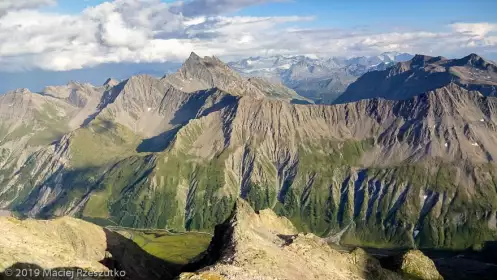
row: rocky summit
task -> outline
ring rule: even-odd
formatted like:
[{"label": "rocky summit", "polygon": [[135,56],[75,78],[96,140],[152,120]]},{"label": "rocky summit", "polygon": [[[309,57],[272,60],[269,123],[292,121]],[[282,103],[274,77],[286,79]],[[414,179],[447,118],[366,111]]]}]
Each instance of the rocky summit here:
[{"label": "rocky summit", "polygon": [[[480,248],[497,238],[497,193],[495,187],[497,148],[497,100],[492,91],[495,65],[474,55],[458,60],[419,56],[380,71],[369,72],[349,87],[351,91],[376,75],[371,85],[383,84],[395,94],[391,96],[380,96],[372,89],[367,96],[350,95],[355,101],[333,105],[298,104],[306,98],[298,98],[292,90],[259,78],[245,79],[214,57],[201,58],[193,53],[179,71],[159,79],[144,74],[96,86],[72,82],[65,86],[47,88],[40,94],[21,89],[0,96],[0,208],[21,217],[48,218],[70,215],[102,225],[211,232],[229,217],[236,199],[242,196],[256,210],[269,209],[291,221],[297,229],[343,245],[389,248],[434,248],[456,250]],[[459,78],[431,80],[432,74],[453,77],[457,71]],[[425,87],[417,87],[422,81],[436,81]]]}]

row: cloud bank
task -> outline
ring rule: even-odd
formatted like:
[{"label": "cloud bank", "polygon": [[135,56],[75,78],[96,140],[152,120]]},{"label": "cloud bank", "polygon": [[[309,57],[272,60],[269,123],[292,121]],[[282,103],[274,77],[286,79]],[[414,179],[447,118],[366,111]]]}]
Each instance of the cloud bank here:
[{"label": "cloud bank", "polygon": [[344,30],[331,28],[311,29],[301,28],[302,23],[316,20],[311,15],[307,17],[298,16],[272,17],[228,16],[230,12],[240,10],[247,6],[271,2],[285,2],[281,0],[207,0],[179,1],[167,4],[158,0],[118,0],[106,2],[86,9],[78,14],[53,13],[41,8],[45,5],[56,5],[56,0],[1,0],[0,6],[0,71],[21,71],[32,69],[63,71],[83,68],[106,63],[130,63],[181,61],[194,51],[202,55],[215,55],[227,58],[255,55],[284,54],[315,54],[323,56],[335,56],[369,55],[387,51],[400,51],[441,55],[456,55],[477,52],[482,54],[495,52],[497,45],[497,23],[457,23],[446,26],[440,31],[418,30],[384,31],[361,29]]}]

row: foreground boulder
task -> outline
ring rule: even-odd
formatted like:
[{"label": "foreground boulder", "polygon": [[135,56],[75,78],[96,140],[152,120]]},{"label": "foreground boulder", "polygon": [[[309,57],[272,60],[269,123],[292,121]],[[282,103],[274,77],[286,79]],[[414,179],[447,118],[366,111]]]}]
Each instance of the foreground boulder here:
[{"label": "foreground boulder", "polygon": [[403,274],[414,279],[439,280],[443,280],[443,277],[439,273],[433,261],[426,256],[419,250],[410,250],[401,257],[400,270]]},{"label": "foreground boulder", "polygon": [[382,259],[381,263],[384,267],[397,272],[402,275],[404,279],[417,280],[443,280],[443,279],[433,261],[418,250],[409,250],[409,251]]}]

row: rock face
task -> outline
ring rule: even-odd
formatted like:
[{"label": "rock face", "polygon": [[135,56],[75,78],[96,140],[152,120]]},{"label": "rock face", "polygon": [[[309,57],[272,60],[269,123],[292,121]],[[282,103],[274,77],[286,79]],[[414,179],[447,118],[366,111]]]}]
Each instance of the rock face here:
[{"label": "rock face", "polygon": [[[65,217],[47,221],[39,220],[18,220],[14,218],[0,217],[0,226],[2,230],[2,237],[0,241],[0,276],[3,277],[6,270],[25,269],[68,272],[72,271],[76,277],[66,279],[95,279],[95,277],[81,277],[76,274],[78,269],[102,274],[106,276],[97,279],[172,279],[174,271],[162,261],[148,254],[131,241],[118,234],[81,220]],[[123,273],[115,276],[109,273],[115,269]],[[54,279],[40,273],[40,277],[35,279]],[[33,279],[22,274],[26,278],[18,277],[14,279]],[[7,280],[12,275],[5,274]]]},{"label": "rock face", "polygon": [[[217,87],[188,93],[172,85],[184,78],[205,87],[213,85],[230,89],[225,82],[239,79],[215,58],[201,59],[193,56],[180,72],[160,80],[142,75],[133,77],[110,88],[104,88],[90,114],[73,130],[69,124],[59,135],[47,137],[43,143],[28,141],[44,134],[21,130],[13,133],[10,123],[35,124],[35,131],[49,131],[54,118],[30,117],[40,113],[57,117],[50,109],[39,109],[48,104],[67,114],[59,120],[65,125],[83,110],[63,100],[65,95],[52,96],[29,93],[15,93],[0,97],[2,130],[6,131],[0,143],[0,207],[33,217],[76,215],[101,223],[143,228],[162,228],[211,231],[228,217],[237,197],[243,197],[257,210],[269,208],[292,221],[298,229],[347,244],[386,247],[433,247],[464,249],[497,238],[497,210],[495,186],[497,148],[497,98],[454,82],[403,100],[367,99],[332,106],[292,104],[288,99],[265,96],[246,94],[241,91],[232,94]],[[470,59],[461,64],[475,69],[485,64],[478,59]],[[19,104],[19,110],[9,109],[12,100]],[[422,79],[413,75],[412,80]]]},{"label": "rock face", "polygon": [[[325,240],[311,234],[298,233],[293,225],[285,218],[279,217],[271,210],[263,210],[256,213],[244,200],[238,199],[232,216],[223,224],[217,226],[214,238],[204,258],[194,265],[208,265],[195,272],[181,274],[179,279],[242,279],[246,280],[251,279],[345,279],[404,279],[399,275],[382,268],[379,261],[369,256],[363,251],[358,249],[351,253],[341,253],[330,248]],[[409,258],[410,262],[409,267],[417,266],[419,259]],[[418,279],[436,279],[422,277]]]}]

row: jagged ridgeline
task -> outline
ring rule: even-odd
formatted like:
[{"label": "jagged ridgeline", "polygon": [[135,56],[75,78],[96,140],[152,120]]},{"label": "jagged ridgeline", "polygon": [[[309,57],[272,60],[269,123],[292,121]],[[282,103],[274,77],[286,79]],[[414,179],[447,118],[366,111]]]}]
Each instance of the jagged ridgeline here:
[{"label": "jagged ridgeline", "polygon": [[[355,96],[353,102],[330,106],[293,104],[304,99],[288,88],[259,79],[244,79],[216,58],[201,58],[193,54],[178,72],[160,79],[147,76],[135,76],[121,82],[110,80],[100,87],[76,83],[58,87],[49,87],[39,94],[23,90],[0,95],[0,208],[9,209],[21,215],[40,217],[72,215],[101,224],[145,228],[210,231],[227,218],[237,197],[246,198],[256,210],[267,208],[287,217],[300,229],[346,243],[387,247],[406,246],[466,248],[497,238],[497,192],[495,183],[497,148],[497,100],[494,96],[496,83],[495,66],[472,56],[461,61],[436,68],[427,65],[429,60],[418,56],[411,61],[382,71],[368,73],[384,78],[370,80],[371,88],[380,88],[377,84],[410,71],[413,77],[446,71],[464,78],[423,86],[422,90],[399,100],[359,98]],[[468,72],[478,73],[478,78],[466,83]],[[418,60],[424,61],[425,68],[415,67]],[[365,83],[363,77],[355,83]]]}]

